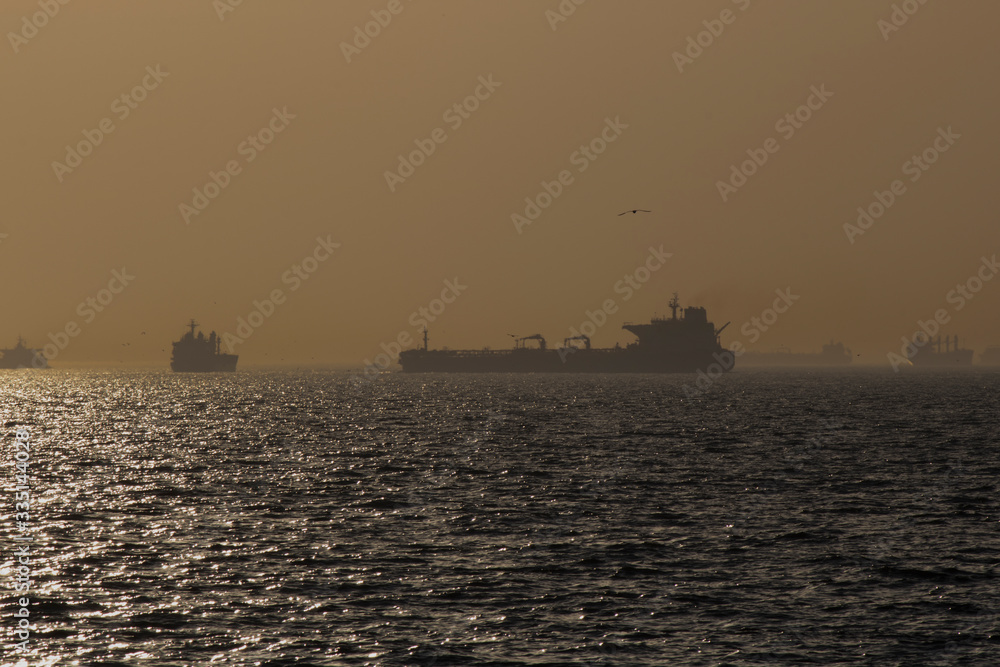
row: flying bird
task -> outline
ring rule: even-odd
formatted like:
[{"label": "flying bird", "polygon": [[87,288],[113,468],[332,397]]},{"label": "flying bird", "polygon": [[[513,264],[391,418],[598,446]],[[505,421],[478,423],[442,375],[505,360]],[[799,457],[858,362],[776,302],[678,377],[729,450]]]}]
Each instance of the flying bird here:
[{"label": "flying bird", "polygon": [[640,212],[652,212],[648,210],[638,209],[634,209],[636,210],[628,210],[623,212],[619,214],[618,213],[619,217],[629,213],[636,214]]}]

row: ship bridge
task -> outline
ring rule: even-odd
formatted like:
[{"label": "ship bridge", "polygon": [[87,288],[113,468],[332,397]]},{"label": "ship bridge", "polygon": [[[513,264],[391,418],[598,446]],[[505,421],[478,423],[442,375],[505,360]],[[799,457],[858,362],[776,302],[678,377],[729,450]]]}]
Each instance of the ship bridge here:
[{"label": "ship bridge", "polygon": [[676,292],[669,305],[672,312],[671,318],[653,318],[650,323],[642,324],[627,323],[621,327],[638,337],[638,346],[645,348],[654,348],[669,347],[673,349],[694,348],[715,348],[718,344],[718,336],[728,323],[717,331],[712,323],[708,321],[706,308],[694,307],[681,308]]}]

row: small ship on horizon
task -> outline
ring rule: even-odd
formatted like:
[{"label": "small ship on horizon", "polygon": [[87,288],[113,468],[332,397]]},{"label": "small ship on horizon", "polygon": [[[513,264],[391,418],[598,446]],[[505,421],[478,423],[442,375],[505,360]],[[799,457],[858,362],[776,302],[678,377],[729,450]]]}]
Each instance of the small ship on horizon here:
[{"label": "small ship on horizon", "polygon": [[0,350],[0,369],[16,369],[31,368],[44,369],[49,368],[47,358],[42,352],[42,350],[26,347],[24,340],[19,335],[16,347]]},{"label": "small ship on horizon", "polygon": [[676,293],[669,305],[673,316],[669,318],[653,318],[650,323],[638,324],[627,323],[621,328],[634,334],[638,340],[623,347],[617,344],[614,348],[592,348],[590,337],[582,334],[566,338],[558,349],[548,348],[544,337],[539,334],[515,338],[515,348],[506,350],[429,350],[425,328],[423,347],[400,352],[399,359],[403,372],[458,372],[479,373],[502,372],[512,373],[533,372],[568,373],[691,373],[718,368],[720,373],[731,370],[735,362],[735,355],[721,345],[719,336],[729,323],[718,329],[707,318],[706,309],[699,307],[681,308]]},{"label": "small ship on horizon", "polygon": [[207,339],[200,330],[195,336],[197,324],[193,318],[189,323],[190,331],[185,333],[179,341],[173,343],[173,351],[170,365],[173,372],[235,372],[238,355],[221,353],[221,339],[213,330]]}]

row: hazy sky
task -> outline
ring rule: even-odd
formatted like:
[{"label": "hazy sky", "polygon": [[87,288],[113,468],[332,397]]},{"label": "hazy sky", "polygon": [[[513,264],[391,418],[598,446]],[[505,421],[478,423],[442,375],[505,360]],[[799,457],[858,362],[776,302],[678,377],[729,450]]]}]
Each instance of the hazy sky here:
[{"label": "hazy sky", "polygon": [[[1000,280],[988,281],[970,300],[948,292],[965,283],[997,252],[998,71],[1000,4],[987,0],[894,3],[884,0],[807,2],[748,0],[588,0],[399,1],[246,0],[236,7],[208,0],[139,3],[123,0],[4,0],[0,14],[6,44],[0,50],[4,211],[0,226],[0,273],[4,282],[0,346],[12,345],[20,333],[38,348],[73,321],[80,331],[51,363],[167,364],[171,344],[193,316],[208,330],[237,334],[238,322],[277,289],[284,299],[236,350],[241,365],[318,362],[359,365],[402,333],[417,337],[419,313],[458,280],[430,327],[431,347],[507,347],[509,334],[541,333],[556,344],[611,298],[617,309],[593,337],[597,347],[634,340],[620,325],[664,313],[674,290],[684,305],[703,305],[717,325],[732,321],[722,341],[752,343],[743,325],[772,305],[776,290],[789,288],[799,300],[750,346],[808,351],[835,337],[878,364],[938,308],[951,320],[943,329],[977,350],[1000,342]],[[898,179],[896,201],[860,235],[844,229]],[[511,220],[565,171],[561,194],[529,225]],[[637,291],[623,283],[660,245],[670,255]],[[750,155],[768,158],[739,188],[719,188]],[[411,173],[399,165],[420,143],[429,153]],[[213,180],[229,185],[204,202],[194,195]],[[929,148],[935,164],[906,164]],[[617,216],[638,207],[654,213]],[[105,299],[99,313],[86,299]]]}]

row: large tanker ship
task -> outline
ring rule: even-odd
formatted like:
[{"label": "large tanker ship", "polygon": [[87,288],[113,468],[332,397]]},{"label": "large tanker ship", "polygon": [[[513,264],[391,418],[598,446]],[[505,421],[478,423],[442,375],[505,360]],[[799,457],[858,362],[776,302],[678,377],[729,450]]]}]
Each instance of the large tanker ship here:
[{"label": "large tanker ship", "polygon": [[404,372],[506,372],[681,373],[690,373],[717,367],[726,372],[734,366],[735,356],[721,345],[719,336],[729,323],[718,329],[707,318],[706,309],[699,307],[680,308],[676,293],[669,305],[673,315],[669,318],[654,318],[650,323],[638,324],[626,323],[622,328],[636,336],[638,340],[623,347],[618,345],[612,348],[592,348],[589,336],[579,335],[564,339],[563,346],[553,349],[548,347],[544,338],[538,334],[516,338],[514,348],[505,350],[429,350],[425,330],[423,347],[404,351],[398,357]]}]

